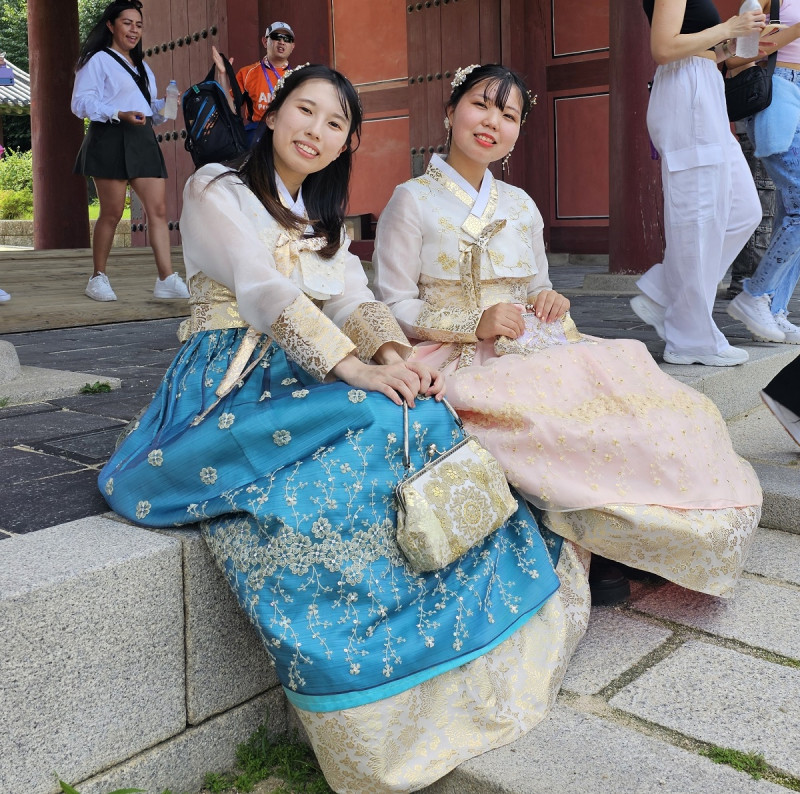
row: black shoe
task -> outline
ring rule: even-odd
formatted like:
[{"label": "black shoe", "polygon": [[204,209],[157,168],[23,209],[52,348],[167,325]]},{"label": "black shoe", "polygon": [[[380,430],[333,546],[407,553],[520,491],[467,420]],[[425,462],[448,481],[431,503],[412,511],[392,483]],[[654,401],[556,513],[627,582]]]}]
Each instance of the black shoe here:
[{"label": "black shoe", "polygon": [[628,579],[634,581],[640,581],[655,584],[662,583],[666,581],[663,577],[648,571],[621,564],[618,565],[623,575]]},{"label": "black shoe", "polygon": [[630,597],[630,584],[620,565],[605,558],[592,554],[589,577],[589,582],[592,605],[613,605],[623,602]]}]

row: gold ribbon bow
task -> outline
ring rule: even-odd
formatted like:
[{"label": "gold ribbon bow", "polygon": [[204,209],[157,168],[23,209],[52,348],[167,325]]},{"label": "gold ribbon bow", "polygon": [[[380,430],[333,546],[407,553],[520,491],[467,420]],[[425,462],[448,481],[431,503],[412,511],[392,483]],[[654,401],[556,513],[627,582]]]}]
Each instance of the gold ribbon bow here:
[{"label": "gold ribbon bow", "polygon": [[[500,219],[487,224],[476,234],[466,228],[467,223],[461,228],[475,238],[472,242],[464,240],[459,240],[459,270],[462,289],[468,304],[478,310],[481,305],[481,261],[483,254],[487,251],[490,240],[506,226],[506,219]],[[460,345],[459,351],[460,355],[458,368],[471,364],[474,358],[476,347],[475,343],[465,343]]]},{"label": "gold ribbon bow", "polygon": [[274,254],[277,271],[288,278],[301,263],[299,254],[303,251],[320,251],[326,244],[327,240],[323,237],[299,237],[290,235],[287,231],[282,231],[277,239]]}]

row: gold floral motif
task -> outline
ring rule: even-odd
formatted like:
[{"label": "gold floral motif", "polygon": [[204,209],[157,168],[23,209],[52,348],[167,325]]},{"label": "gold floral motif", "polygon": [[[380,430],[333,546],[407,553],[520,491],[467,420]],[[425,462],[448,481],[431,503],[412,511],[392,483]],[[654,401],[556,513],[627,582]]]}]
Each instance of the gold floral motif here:
[{"label": "gold floral motif", "polygon": [[336,364],[355,350],[353,344],[319,308],[306,295],[300,295],[283,310],[271,328],[276,341],[289,357],[318,380],[322,381]]},{"label": "gold floral motif", "polygon": [[188,301],[191,313],[189,318],[180,324],[178,334],[180,341],[184,342],[194,333],[201,331],[241,327],[246,327],[247,323],[241,318],[235,296],[232,291],[222,284],[198,272],[189,279],[188,285],[190,296]]},{"label": "gold floral motif", "polygon": [[475,333],[483,311],[479,309],[467,309],[459,307],[437,307],[426,304],[420,312],[413,329],[413,335],[418,338],[444,342],[475,343],[479,340]]},{"label": "gold floral motif", "polygon": [[658,575],[689,589],[721,597],[731,597],[760,518],[761,506],[682,510],[656,505],[606,505],[601,509],[545,513],[545,523],[551,530],[596,554],[612,556],[617,561]]},{"label": "gold floral motif", "polygon": [[371,361],[376,352],[383,344],[394,343],[400,347],[406,357],[411,351],[411,345],[390,310],[385,304],[375,301],[361,303],[349,316],[343,326],[342,332],[351,339],[357,348],[359,358],[365,362]]}]

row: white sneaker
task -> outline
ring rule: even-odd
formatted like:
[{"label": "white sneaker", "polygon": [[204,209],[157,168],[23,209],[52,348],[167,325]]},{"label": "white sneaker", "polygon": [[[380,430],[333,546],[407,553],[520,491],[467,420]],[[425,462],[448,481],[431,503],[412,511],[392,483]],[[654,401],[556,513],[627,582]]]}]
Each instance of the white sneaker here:
[{"label": "white sneaker", "polygon": [[665,362],[672,364],[690,365],[691,364],[700,364],[710,366],[732,366],[744,363],[749,360],[749,354],[743,349],[730,346],[720,354],[684,354],[665,351],[663,356]]},{"label": "white sneaker", "polygon": [[781,331],[783,331],[785,336],[784,342],[788,344],[800,344],[800,328],[789,321],[787,312],[783,311],[777,313],[775,316],[776,322]]},{"label": "white sneaker", "polygon": [[9,301],[11,297],[11,295],[5,291],[1,289],[0,290],[0,303]]},{"label": "white sneaker", "polygon": [[631,299],[630,304],[633,311],[642,321],[652,326],[658,335],[662,340],[666,340],[664,323],[665,309],[645,294],[635,296]]},{"label": "white sneaker", "polygon": [[168,299],[181,298],[185,299],[189,297],[189,292],[185,283],[177,273],[174,273],[162,280],[157,278],[154,289],[153,294],[155,298],[164,298]]},{"label": "white sneaker", "polygon": [[771,299],[769,295],[755,297],[743,291],[728,304],[727,313],[744,324],[754,337],[762,341],[785,342],[785,333],[778,325],[775,317],[771,312],[770,307]]},{"label": "white sneaker", "polygon": [[796,443],[800,446],[800,418],[786,407],[769,396],[765,391],[761,391],[760,394],[764,402],[776,418],[787,431]]},{"label": "white sneaker", "polygon": [[97,301],[116,301],[117,297],[113,290],[105,273],[98,273],[89,280],[85,290],[85,295]]}]

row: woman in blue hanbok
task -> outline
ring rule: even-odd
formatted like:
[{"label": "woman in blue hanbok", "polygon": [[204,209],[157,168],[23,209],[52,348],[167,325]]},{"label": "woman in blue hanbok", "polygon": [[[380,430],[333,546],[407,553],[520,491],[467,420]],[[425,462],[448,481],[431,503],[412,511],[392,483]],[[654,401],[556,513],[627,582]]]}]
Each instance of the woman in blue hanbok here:
[{"label": "woman in blue hanbok", "polygon": [[267,131],[250,157],[233,169],[217,164],[201,168],[186,185],[181,226],[193,314],[182,329],[185,341],[146,414],[102,470],[99,483],[112,509],[142,525],[160,527],[199,522],[210,550],[274,660],[279,678],[311,741],[327,780],[338,793],[409,792],[426,786],[469,758],[514,740],[544,717],[553,701],[570,656],[587,625],[588,599],[585,565],[572,544],[542,534],[523,503],[507,523],[451,565],[430,574],[413,574],[396,545],[393,488],[402,475],[402,399],[409,401],[413,465],[421,467],[427,446],[449,447],[456,436],[454,422],[439,401],[443,379],[423,364],[406,363],[410,345],[386,307],[372,298],[359,259],[350,253],[342,228],[354,138],[358,138],[361,113],[356,92],[342,76],[324,66],[308,66],[287,75],[266,115]]}]

